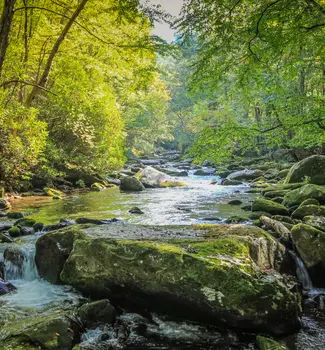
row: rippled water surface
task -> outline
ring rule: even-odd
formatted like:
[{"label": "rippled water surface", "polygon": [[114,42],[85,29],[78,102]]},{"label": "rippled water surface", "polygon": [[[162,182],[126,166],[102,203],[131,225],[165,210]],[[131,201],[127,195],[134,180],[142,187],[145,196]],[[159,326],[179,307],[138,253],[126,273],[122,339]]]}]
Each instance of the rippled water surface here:
[{"label": "rippled water surface", "polygon": [[[244,204],[249,204],[254,195],[245,193],[249,187],[244,185],[240,186],[223,186],[210,183],[220,178],[211,176],[208,177],[190,176],[179,179],[186,183],[187,187],[175,188],[147,189],[141,192],[120,192],[119,187],[107,189],[101,192],[90,192],[85,194],[70,196],[62,200],[52,200],[40,198],[15,202],[15,209],[22,209],[31,212],[34,219],[46,223],[56,223],[62,218],[74,219],[80,217],[89,217],[99,219],[107,219],[115,217],[121,218],[135,224],[150,224],[154,225],[189,224],[200,222],[216,222],[220,219],[224,219],[234,215],[247,216],[247,212],[243,211],[240,207],[227,204],[232,199],[240,199]],[[145,215],[133,215],[128,212],[131,208],[137,206],[143,211]]]}]

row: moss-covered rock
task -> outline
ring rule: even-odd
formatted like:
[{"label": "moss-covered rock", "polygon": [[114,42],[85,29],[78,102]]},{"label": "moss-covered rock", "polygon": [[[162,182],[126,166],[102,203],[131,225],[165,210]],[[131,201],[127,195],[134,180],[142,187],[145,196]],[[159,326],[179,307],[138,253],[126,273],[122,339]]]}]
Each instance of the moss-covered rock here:
[{"label": "moss-covered rock", "polygon": [[306,158],[299,162],[294,165],[290,170],[286,178],[285,183],[303,182],[307,179],[311,184],[325,185],[325,156],[319,155],[313,155],[313,156]]},{"label": "moss-covered rock", "polygon": [[271,191],[268,191],[265,193],[265,197],[268,198],[283,197],[287,194],[289,190],[275,190]]},{"label": "moss-covered rock", "polygon": [[53,283],[59,283],[60,280],[59,276],[62,270],[63,266],[71,251],[75,239],[85,237],[85,234],[80,229],[69,226],[70,227],[47,233],[39,238],[36,243],[36,251],[35,260],[40,276]]},{"label": "moss-covered rock", "polygon": [[18,237],[22,235],[20,228],[16,226],[11,227],[8,231],[9,235],[14,238]]},{"label": "moss-covered rock", "polygon": [[273,215],[288,215],[288,210],[286,207],[279,203],[269,200],[262,198],[258,198],[253,202],[252,207],[252,211],[256,211],[265,212],[269,213]]},{"label": "moss-covered rock", "polygon": [[268,245],[280,248],[280,244],[264,231],[255,227],[216,225],[201,225],[194,227],[204,235],[203,240],[177,240],[162,242],[157,241],[117,240],[106,238],[88,238],[77,239],[60,276],[62,281],[73,286],[89,295],[108,297],[120,303],[131,299],[146,306],[170,308],[170,312],[180,311],[190,317],[216,324],[252,330],[261,330],[272,333],[282,334],[297,328],[299,305],[296,293],[290,291],[282,277],[273,271],[265,271],[270,257],[261,256],[261,242],[265,243],[265,251],[269,252]]},{"label": "moss-covered rock", "polygon": [[33,227],[33,225],[37,222],[33,219],[29,218],[22,218],[18,220],[14,223],[15,226],[26,227]]},{"label": "moss-covered rock", "polygon": [[81,321],[86,328],[92,328],[97,326],[101,324],[113,323],[115,319],[116,315],[116,311],[107,298],[102,300],[96,301],[84,304],[78,310],[78,315]]},{"label": "moss-covered rock", "polygon": [[293,227],[292,232],[292,239],[299,253],[305,264],[309,268],[321,264],[325,269],[325,232],[317,229],[309,225],[303,224],[298,224]]},{"label": "moss-covered rock", "polygon": [[305,216],[304,219],[304,223],[306,223],[306,224],[314,227],[320,230],[325,232],[325,217],[323,216]]},{"label": "moss-covered rock", "polygon": [[11,205],[9,201],[3,198],[0,198],[0,210],[9,210],[11,207]]},{"label": "moss-covered rock", "polygon": [[8,322],[1,328],[0,337],[0,350],[37,350],[41,349],[48,350],[71,350],[75,336],[70,320],[62,314],[55,313],[50,316],[31,317],[15,322]]},{"label": "moss-covered rock", "polygon": [[259,349],[260,350],[287,350],[287,347],[284,345],[272,339],[262,336],[257,336],[256,338],[256,342]]},{"label": "moss-covered rock", "polygon": [[325,187],[320,186],[311,184],[307,184],[297,189],[291,191],[285,195],[283,204],[290,207],[292,206],[301,204],[304,201],[308,199],[314,199],[320,202],[321,203],[325,203]]},{"label": "moss-covered rock", "polygon": [[48,196],[50,196],[54,198],[62,198],[64,194],[63,193],[62,191],[52,188],[48,187],[44,187],[43,189],[44,193]]},{"label": "moss-covered rock", "polygon": [[7,217],[10,219],[20,219],[24,217],[24,216],[22,212],[9,212],[8,214],[7,212]]},{"label": "moss-covered rock", "polygon": [[298,206],[314,205],[319,206],[320,204],[318,200],[316,199],[310,198],[305,200]]},{"label": "moss-covered rock", "polygon": [[298,219],[302,219],[306,216],[325,216],[325,206],[307,205],[305,206],[301,206],[295,210],[292,214],[292,217]]},{"label": "moss-covered rock", "polygon": [[95,191],[101,191],[105,189],[105,186],[103,184],[96,182],[91,185],[91,189],[93,189]]},{"label": "moss-covered rock", "polygon": [[142,191],[145,189],[142,183],[136,177],[132,176],[126,176],[121,179],[120,188],[123,191]]}]

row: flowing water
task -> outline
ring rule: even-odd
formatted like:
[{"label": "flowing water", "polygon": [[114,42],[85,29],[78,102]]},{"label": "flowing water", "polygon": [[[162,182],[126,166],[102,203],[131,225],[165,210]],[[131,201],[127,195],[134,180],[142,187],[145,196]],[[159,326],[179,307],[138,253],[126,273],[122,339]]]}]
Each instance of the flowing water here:
[{"label": "flowing water", "polygon": [[[118,188],[107,189],[100,192],[89,192],[84,194],[68,196],[62,200],[50,200],[44,197],[29,198],[15,202],[14,211],[22,210],[38,221],[48,224],[56,223],[61,219],[75,219],[79,217],[98,219],[108,219],[117,217],[134,224],[167,225],[190,225],[196,223],[213,223],[222,222],[231,216],[242,216],[247,218],[247,213],[238,206],[227,204],[231,199],[240,199],[244,205],[248,205],[255,196],[247,192],[249,186],[225,186],[210,183],[220,179],[216,176],[203,177],[190,175],[179,180],[186,182],[187,186],[182,188],[147,189],[138,193],[121,193]],[[102,327],[86,332],[82,337],[82,350],[100,349],[185,349],[189,350],[212,349],[243,349],[250,350],[255,349],[254,338],[249,335],[242,336],[231,332],[222,335],[219,331],[186,322],[175,322],[152,315],[145,320],[141,315],[124,313],[118,318],[120,328]],[[34,262],[35,244],[39,234],[24,237],[11,244],[0,244],[0,258],[7,247],[17,247],[24,257],[21,268],[5,260],[5,277],[17,287],[16,292],[0,297],[0,325],[10,321],[42,314],[80,302],[81,296],[70,287],[53,285],[39,278]],[[284,339],[290,350],[318,350],[325,349],[325,319],[322,312],[314,315],[323,301],[324,292],[313,288],[307,271],[299,257],[295,257],[299,276],[308,296],[309,303],[302,319],[303,327],[299,333]],[[145,213],[142,215],[129,214],[129,210],[136,205]],[[123,332],[128,329],[127,342]],[[146,325],[144,334],[141,324]],[[0,340],[2,335],[0,326]]]},{"label": "flowing water", "polygon": [[[224,220],[230,216],[247,216],[247,212],[243,211],[240,206],[229,205],[228,202],[233,199],[238,199],[247,205],[252,199],[254,195],[246,193],[248,186],[224,186],[210,183],[214,181],[219,181],[219,176],[192,176],[178,179],[188,184],[186,187],[174,188],[148,189],[144,191],[135,193],[129,192],[122,192],[117,188],[106,189],[100,192],[89,192],[85,194],[71,196],[59,201],[38,197],[32,202],[24,200],[16,202],[14,210],[24,210],[31,213],[33,218],[44,223],[56,223],[62,218],[75,219],[79,217],[88,217],[98,219],[108,219],[116,217],[121,218],[135,224],[166,225],[176,224],[185,225],[202,222],[216,222]],[[131,208],[137,206],[145,213],[142,215],[135,215],[128,212]]]}]

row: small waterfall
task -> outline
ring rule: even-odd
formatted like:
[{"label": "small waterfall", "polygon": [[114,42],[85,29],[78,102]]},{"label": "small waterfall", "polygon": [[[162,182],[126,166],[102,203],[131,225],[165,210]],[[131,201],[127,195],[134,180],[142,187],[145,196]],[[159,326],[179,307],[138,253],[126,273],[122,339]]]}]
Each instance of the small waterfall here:
[{"label": "small waterfall", "polygon": [[4,276],[6,281],[15,280],[19,280],[32,281],[38,278],[38,272],[35,263],[35,245],[25,245],[17,247],[17,251],[18,257],[13,261],[5,259],[4,262]]},{"label": "small waterfall", "polygon": [[292,251],[290,251],[291,256],[294,258],[296,265],[296,274],[298,279],[301,283],[303,287],[304,290],[309,291],[313,289],[313,285],[307,269],[302,260],[299,256]]}]

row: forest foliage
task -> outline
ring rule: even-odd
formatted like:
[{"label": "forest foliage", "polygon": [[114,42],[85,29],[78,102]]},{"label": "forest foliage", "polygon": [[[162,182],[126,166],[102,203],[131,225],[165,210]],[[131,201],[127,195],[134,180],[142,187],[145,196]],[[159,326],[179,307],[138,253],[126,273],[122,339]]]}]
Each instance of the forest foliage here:
[{"label": "forest foliage", "polygon": [[185,0],[181,16],[173,23],[178,33],[172,49],[152,33],[152,21],[157,18],[170,20],[160,9],[138,0],[0,0],[0,182],[4,182],[8,188],[27,189],[36,177],[46,183],[72,170],[105,174],[124,165],[126,155],[152,152],[160,146],[186,151],[200,161],[207,160],[222,162],[239,150],[272,148],[315,147],[325,143],[325,0],[220,0]]},{"label": "forest foliage", "polygon": [[[105,172],[122,166],[125,159],[125,146],[133,147],[153,125],[163,125],[165,103],[169,98],[168,92],[157,71],[157,51],[163,43],[151,36],[151,16],[156,14],[139,9],[138,1],[114,0],[105,1],[95,0],[66,1],[40,0],[2,0],[0,8],[1,15],[0,52],[0,116],[1,120],[0,133],[0,180],[13,186],[28,182],[35,173],[43,179],[59,176],[67,169],[79,169],[90,172]],[[155,135],[150,132],[150,144],[167,136],[157,128]]]}]

